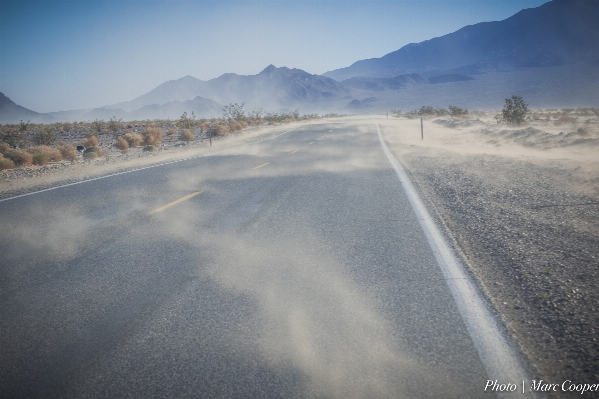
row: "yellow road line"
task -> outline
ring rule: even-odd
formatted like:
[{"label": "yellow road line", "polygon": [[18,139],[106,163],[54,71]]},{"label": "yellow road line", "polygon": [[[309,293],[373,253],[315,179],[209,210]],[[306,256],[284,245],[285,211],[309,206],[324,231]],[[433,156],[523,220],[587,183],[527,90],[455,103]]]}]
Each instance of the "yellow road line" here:
[{"label": "yellow road line", "polygon": [[301,150],[299,150],[299,149],[297,150],[295,150],[289,153],[292,154],[296,153]]},{"label": "yellow road line", "polygon": [[160,207],[153,210],[148,213],[148,215],[151,215],[165,210],[180,203],[190,199],[200,194],[203,191],[198,191],[185,196],[179,199]]},{"label": "yellow road line", "polygon": [[267,162],[265,163],[264,163],[260,165],[254,167],[251,169],[258,169],[265,166],[269,164],[271,162]]},{"label": "yellow road line", "polygon": [[309,145],[313,144],[314,142],[315,141],[311,142],[310,141]]}]

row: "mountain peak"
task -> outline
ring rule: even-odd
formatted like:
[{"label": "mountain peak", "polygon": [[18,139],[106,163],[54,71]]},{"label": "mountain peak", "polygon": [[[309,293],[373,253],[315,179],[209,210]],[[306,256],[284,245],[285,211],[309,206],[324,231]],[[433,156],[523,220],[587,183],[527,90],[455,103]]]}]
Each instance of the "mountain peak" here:
[{"label": "mountain peak", "polygon": [[278,69],[272,64],[268,65],[263,71],[260,72],[260,74],[264,74],[273,72],[274,71]]}]

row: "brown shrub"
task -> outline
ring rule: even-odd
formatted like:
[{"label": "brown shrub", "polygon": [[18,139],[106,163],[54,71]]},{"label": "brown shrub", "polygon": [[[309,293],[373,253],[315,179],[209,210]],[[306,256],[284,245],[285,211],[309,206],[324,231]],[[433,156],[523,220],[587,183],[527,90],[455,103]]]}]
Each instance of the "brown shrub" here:
[{"label": "brown shrub", "polygon": [[157,147],[153,145],[148,145],[143,148],[143,151],[148,152],[153,152],[157,151]]},{"label": "brown shrub", "polygon": [[172,136],[173,135],[176,133],[176,129],[171,127],[172,128],[168,128],[168,135]]},{"label": "brown shrub", "polygon": [[114,143],[115,148],[119,149],[122,153],[126,153],[128,151],[129,147],[129,142],[124,138],[122,137],[118,137],[120,138],[117,138],[115,145]]},{"label": "brown shrub", "polygon": [[229,125],[231,131],[235,131],[236,132],[242,130],[242,125],[238,122],[236,122]]},{"label": "brown shrub", "polygon": [[136,147],[142,144],[143,139],[141,135],[136,133],[131,132],[124,134],[123,138],[128,142],[130,148],[131,147]]},{"label": "brown shrub", "polygon": [[146,131],[144,135],[144,143],[148,146],[160,146],[164,137],[164,132],[161,128],[149,127]]},{"label": "brown shrub", "polygon": [[230,133],[230,129],[228,126],[220,125],[215,125],[217,126],[213,126],[213,132],[215,136],[223,136],[229,133]]},{"label": "brown shrub", "polygon": [[179,139],[183,141],[189,142],[193,140],[194,140],[194,135],[192,131],[188,129],[184,129],[181,133]]},{"label": "brown shrub", "polygon": [[0,152],[0,170],[11,169],[15,167],[15,165],[13,161],[7,158],[5,158]]},{"label": "brown shrub", "polygon": [[81,145],[86,148],[98,146],[99,144],[98,138],[96,136],[92,135],[89,135],[85,140],[81,142]]},{"label": "brown shrub", "polygon": [[14,164],[18,166],[22,166],[31,165],[33,158],[31,154],[23,150],[11,149],[5,153],[4,157],[11,160]]},{"label": "brown shrub", "polygon": [[32,154],[32,162],[34,165],[38,165],[42,166],[47,164],[48,163],[50,158],[47,152],[37,151]]},{"label": "brown shrub", "polygon": [[[53,161],[57,162],[63,159],[61,152],[56,148],[51,147],[46,145],[39,145],[41,146],[29,147],[26,151],[33,155],[40,153],[47,154],[48,158],[48,161]],[[35,164],[35,158],[33,163]]]},{"label": "brown shrub", "polygon": [[5,153],[11,149],[10,145],[9,145],[6,143],[0,143],[0,154],[4,154]]},{"label": "brown shrub", "polygon": [[78,154],[76,148],[73,144],[68,144],[64,142],[60,142],[57,148],[57,149],[61,154],[63,158],[70,161],[74,161],[78,160]]},{"label": "brown shrub", "polygon": [[208,124],[205,122],[203,122],[199,124],[199,128],[203,131],[206,131],[208,128]]},{"label": "brown shrub", "polygon": [[241,121],[240,123],[242,127],[243,128],[247,128],[249,124],[247,124],[249,123],[245,121]]}]

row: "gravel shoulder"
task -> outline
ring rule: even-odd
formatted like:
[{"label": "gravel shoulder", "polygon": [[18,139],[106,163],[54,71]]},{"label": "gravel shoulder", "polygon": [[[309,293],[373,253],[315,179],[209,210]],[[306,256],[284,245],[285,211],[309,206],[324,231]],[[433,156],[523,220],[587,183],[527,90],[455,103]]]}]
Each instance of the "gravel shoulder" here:
[{"label": "gravel shoulder", "polygon": [[[509,330],[537,371],[537,377],[552,383],[572,382],[593,384],[599,382],[599,289],[599,162],[596,132],[581,141],[552,127],[535,125],[521,128],[508,128],[487,120],[425,120],[424,142],[420,138],[420,120],[402,118],[390,120],[380,119],[385,139],[412,175],[415,182],[443,220],[485,292],[501,315]],[[558,397],[570,397],[564,393],[558,393]]]}]

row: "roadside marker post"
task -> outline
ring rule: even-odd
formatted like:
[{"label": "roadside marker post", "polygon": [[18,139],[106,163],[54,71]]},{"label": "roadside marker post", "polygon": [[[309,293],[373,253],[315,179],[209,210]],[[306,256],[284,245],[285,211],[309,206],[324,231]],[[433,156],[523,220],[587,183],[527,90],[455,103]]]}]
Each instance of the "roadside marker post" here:
[{"label": "roadside marker post", "polygon": [[210,147],[212,147],[212,128],[213,127],[209,126],[209,133],[210,143]]},{"label": "roadside marker post", "polygon": [[421,118],[421,140],[423,140],[423,118]]}]

